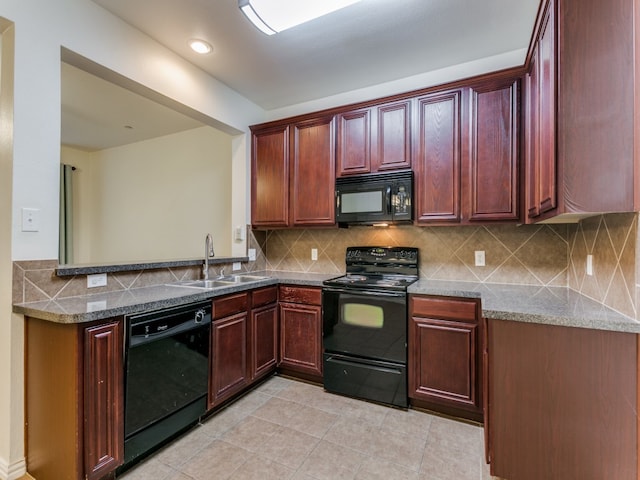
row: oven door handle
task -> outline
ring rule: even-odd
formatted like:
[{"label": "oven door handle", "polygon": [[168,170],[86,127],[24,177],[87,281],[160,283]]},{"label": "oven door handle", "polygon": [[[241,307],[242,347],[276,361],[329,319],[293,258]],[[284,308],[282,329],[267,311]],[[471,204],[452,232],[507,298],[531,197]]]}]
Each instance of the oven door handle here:
[{"label": "oven door handle", "polygon": [[405,297],[407,293],[403,292],[395,292],[376,290],[367,290],[353,289],[343,288],[327,287],[323,287],[323,291],[333,293],[345,293],[355,295],[370,296],[381,297],[379,296],[388,297]]},{"label": "oven door handle", "polygon": [[331,362],[345,366],[362,365],[383,372],[401,375],[404,373],[401,367],[397,367],[386,362],[369,360],[371,361],[365,361],[353,358],[335,354],[328,354],[325,361]]}]

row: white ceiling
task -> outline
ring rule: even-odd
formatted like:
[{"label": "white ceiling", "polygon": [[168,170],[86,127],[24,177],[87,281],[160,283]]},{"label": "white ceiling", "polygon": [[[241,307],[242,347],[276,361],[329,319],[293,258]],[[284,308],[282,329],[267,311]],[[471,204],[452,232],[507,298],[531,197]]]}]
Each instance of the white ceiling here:
[{"label": "white ceiling", "polygon": [[[339,11],[271,36],[262,33],[249,23],[237,6],[237,0],[92,0],[210,74],[251,101],[269,110],[342,93],[528,47],[540,0],[365,0]],[[201,57],[190,50],[186,42],[193,37],[205,39],[213,45],[214,52]]]}]

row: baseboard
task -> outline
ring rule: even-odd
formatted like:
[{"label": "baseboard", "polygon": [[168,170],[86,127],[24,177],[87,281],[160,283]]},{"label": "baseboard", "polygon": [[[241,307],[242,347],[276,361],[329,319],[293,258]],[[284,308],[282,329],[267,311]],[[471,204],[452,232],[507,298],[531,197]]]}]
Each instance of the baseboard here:
[{"label": "baseboard", "polygon": [[[26,463],[25,458],[11,464],[9,464],[2,458],[0,458],[0,480],[26,480],[22,478],[26,473]],[[28,475],[26,479],[30,478]]]}]

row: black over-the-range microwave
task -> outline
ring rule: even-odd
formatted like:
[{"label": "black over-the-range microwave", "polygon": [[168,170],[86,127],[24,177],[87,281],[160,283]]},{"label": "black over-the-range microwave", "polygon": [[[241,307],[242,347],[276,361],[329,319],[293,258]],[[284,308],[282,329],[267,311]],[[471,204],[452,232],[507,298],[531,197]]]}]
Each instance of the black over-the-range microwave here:
[{"label": "black over-the-range microwave", "polygon": [[358,225],[381,225],[388,224],[409,223],[413,222],[413,171],[402,171],[400,172],[368,174],[340,178],[336,179],[336,221],[339,226]]}]

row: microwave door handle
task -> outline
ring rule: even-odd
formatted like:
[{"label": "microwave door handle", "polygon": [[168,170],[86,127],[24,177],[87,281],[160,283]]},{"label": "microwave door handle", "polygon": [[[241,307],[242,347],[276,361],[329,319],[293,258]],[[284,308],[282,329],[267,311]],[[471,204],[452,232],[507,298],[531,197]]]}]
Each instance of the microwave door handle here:
[{"label": "microwave door handle", "polygon": [[387,213],[392,213],[392,203],[391,186],[387,186],[386,189],[386,197]]}]

